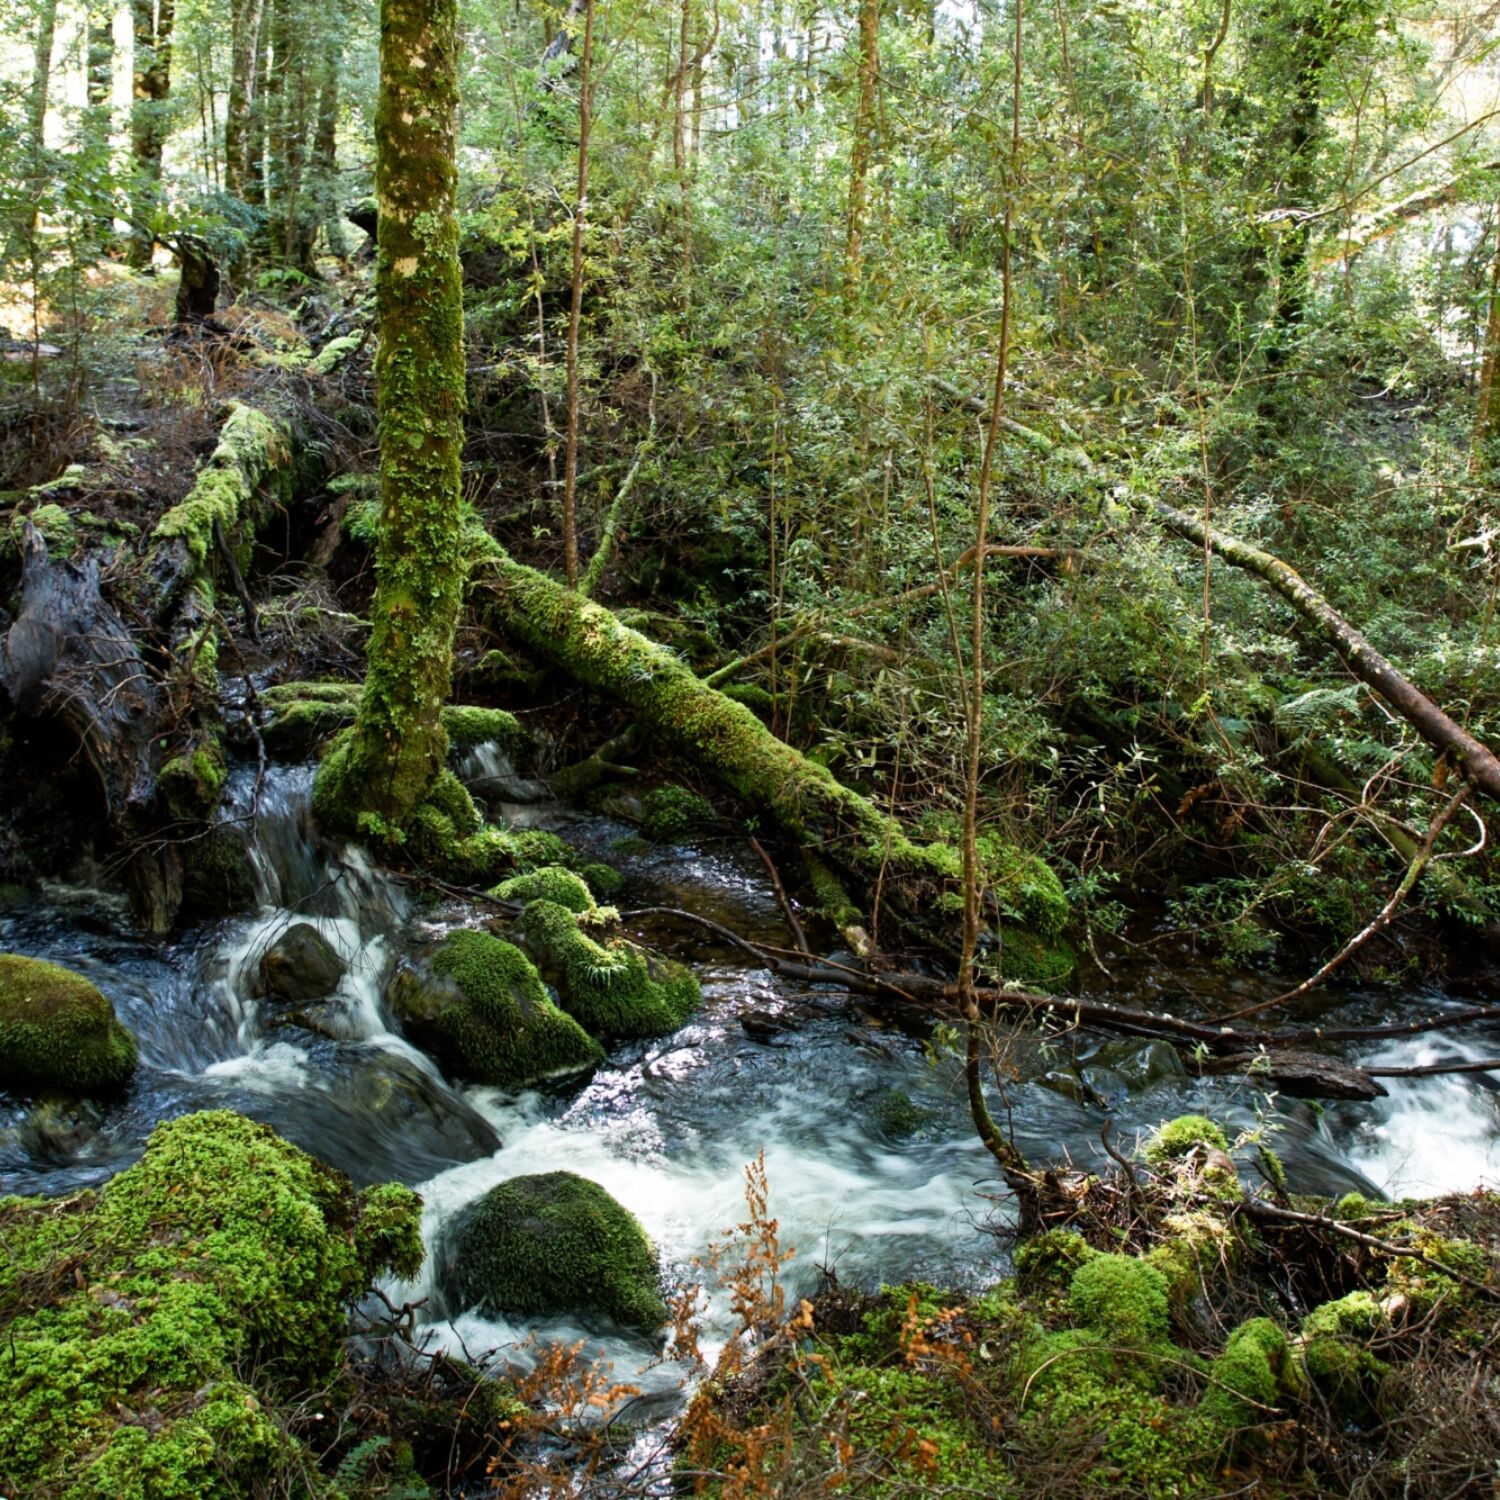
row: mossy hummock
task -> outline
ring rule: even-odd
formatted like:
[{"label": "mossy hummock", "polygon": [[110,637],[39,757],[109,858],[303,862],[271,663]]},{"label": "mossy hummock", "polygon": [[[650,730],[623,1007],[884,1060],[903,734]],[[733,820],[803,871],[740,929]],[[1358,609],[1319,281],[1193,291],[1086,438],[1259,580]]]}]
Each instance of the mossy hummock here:
[{"label": "mossy hummock", "polygon": [[644,950],[622,937],[598,941],[583,930],[574,912],[554,901],[536,898],[527,905],[514,931],[544,977],[557,988],[561,1005],[591,1034],[621,1038],[657,1037],[677,1030],[701,1002],[701,991],[695,976],[686,966]]},{"label": "mossy hummock", "polygon": [[71,1500],[235,1500],[253,1493],[331,1494],[311,1455],[290,1435],[279,1408],[326,1379],[338,1362],[350,1304],[384,1271],[411,1277],[421,1265],[420,1200],[394,1183],[355,1193],[348,1180],[240,1115],[216,1110],[157,1127],[141,1160],[101,1190],[58,1201],[0,1199],[0,1320],[6,1353],[0,1361],[0,1488],[9,1494],[63,1494]]},{"label": "mossy hummock", "polygon": [[489,934],[462,930],[451,934],[433,958],[428,973],[408,966],[397,970],[387,996],[404,1029],[416,1044],[431,1052],[447,1071],[477,1082],[517,1089],[587,1072],[603,1062],[603,1050],[572,1017],[554,1006],[532,963],[517,947]]},{"label": "mossy hummock", "polygon": [[138,1056],[134,1038],[116,1018],[112,1003],[88,980],[61,965],[29,957],[0,953],[0,1085],[18,1089],[59,1088],[87,1091],[117,1088],[135,1071]]},{"label": "mossy hummock", "polygon": [[463,1212],[448,1234],[439,1268],[440,1285],[455,1308],[477,1308],[486,1314],[597,1313],[647,1335],[667,1321],[655,1252],[639,1222],[598,1184],[570,1172],[554,1172],[504,1181]]}]

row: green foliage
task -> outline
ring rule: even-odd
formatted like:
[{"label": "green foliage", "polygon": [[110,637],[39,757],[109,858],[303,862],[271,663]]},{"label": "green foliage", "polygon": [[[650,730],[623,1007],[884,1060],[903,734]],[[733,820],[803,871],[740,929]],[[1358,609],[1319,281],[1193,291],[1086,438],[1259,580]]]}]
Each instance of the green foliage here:
[{"label": "green foliage", "polygon": [[440,1277],[446,1296],[458,1308],[476,1307],[489,1314],[600,1313],[649,1337],[666,1321],[667,1312],[658,1287],[659,1273],[655,1252],[637,1220],[596,1183],[567,1171],[511,1179],[490,1190],[456,1220],[443,1247]]},{"label": "green foliage", "polygon": [[0,954],[0,1083],[9,1088],[28,1089],[57,1087],[87,1091],[117,1089],[135,1070],[137,1055],[135,1040],[118,1020],[108,999],[90,981],[57,964],[18,955]]}]

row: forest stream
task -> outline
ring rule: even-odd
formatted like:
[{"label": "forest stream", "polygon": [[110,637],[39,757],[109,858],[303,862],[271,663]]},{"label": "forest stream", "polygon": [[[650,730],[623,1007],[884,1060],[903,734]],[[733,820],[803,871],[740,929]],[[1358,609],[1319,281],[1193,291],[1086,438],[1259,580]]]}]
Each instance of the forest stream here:
[{"label": "forest stream", "polygon": [[[697,935],[685,953],[681,926],[630,927],[692,960],[704,992],[703,1009],[671,1037],[617,1046],[585,1086],[547,1094],[455,1085],[402,1036],[382,997],[394,965],[477,915],[457,900],[424,901],[397,877],[372,867],[359,848],[323,841],[309,817],[313,766],[241,767],[233,770],[222,816],[248,838],[260,888],[258,910],[154,944],[135,934],[122,898],[88,887],[55,884],[0,911],[0,950],[60,960],[99,985],[140,1043],[140,1069],[120,1103],[0,1101],[0,1192],[55,1196],[101,1183],[137,1158],[156,1124],[199,1109],[228,1108],[262,1121],[364,1184],[399,1179],[423,1197],[424,1279],[385,1286],[392,1303],[416,1302],[420,1341],[474,1359],[527,1360],[526,1340],[578,1340],[665,1403],[681,1395],[680,1371],[656,1361],[657,1346],[597,1323],[504,1321],[445,1306],[430,1276],[444,1224],[499,1181],[564,1168],[598,1182],[638,1217],[658,1247],[669,1286],[706,1279],[698,1260],[743,1214],[744,1166],[763,1153],[782,1246],[797,1250],[787,1285],[810,1295],[824,1266],[853,1289],[914,1280],[976,1289],[1001,1268],[993,1229],[1007,1212],[969,1118],[957,1061],[857,1010],[848,996],[800,987]],[[1388,1080],[1389,1095],[1373,1104],[1275,1102],[1273,1138],[1297,1192],[1383,1196],[1465,1192],[1500,1172],[1500,1079],[1482,1074]],[[1009,1047],[1011,1130],[1028,1159],[1107,1166],[1100,1128],[1126,1143],[1175,1115],[1201,1112],[1230,1126],[1253,1125],[1267,1101],[1240,1079],[1191,1079],[1166,1043],[1065,1037],[1045,1047],[1018,1035]],[[690,910],[765,944],[786,940],[767,875],[741,838],[648,847],[626,824],[571,809],[516,773],[497,745],[469,752],[459,769],[492,796],[493,817],[559,831],[586,857],[611,860],[627,879],[619,904]],[[1135,1004],[1191,1001],[1220,1011],[1260,999],[1268,980],[1144,946],[1100,955],[1078,992]],[[260,956],[294,922],[314,923],[347,967],[335,996],[296,1019],[254,994]],[[1365,1046],[1350,1058],[1396,1066],[1496,1055],[1500,1030],[1495,1024]],[[1356,1024],[1400,1011],[1390,995],[1351,991],[1320,1001]],[[722,1298],[709,1299],[704,1346],[731,1326]],[[1449,998],[1430,989],[1406,998],[1430,1007]]]}]

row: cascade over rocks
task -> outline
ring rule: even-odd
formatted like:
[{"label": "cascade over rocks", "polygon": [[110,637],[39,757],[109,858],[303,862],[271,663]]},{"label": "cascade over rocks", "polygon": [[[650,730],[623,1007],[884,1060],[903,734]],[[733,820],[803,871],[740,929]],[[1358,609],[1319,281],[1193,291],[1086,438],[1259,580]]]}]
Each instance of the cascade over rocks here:
[{"label": "cascade over rocks", "polygon": [[272,1000],[291,1003],[318,1000],[332,993],[344,975],[345,967],[337,952],[313,925],[303,922],[292,925],[271,944],[260,960],[259,976],[263,992]]}]

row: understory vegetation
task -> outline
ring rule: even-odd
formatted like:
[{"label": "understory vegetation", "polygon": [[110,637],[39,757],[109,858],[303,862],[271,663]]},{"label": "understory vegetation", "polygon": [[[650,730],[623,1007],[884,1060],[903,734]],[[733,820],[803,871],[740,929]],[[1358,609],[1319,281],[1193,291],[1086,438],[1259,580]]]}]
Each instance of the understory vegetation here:
[{"label": "understory vegetation", "polygon": [[[0,1142],[0,1228],[0,1493],[49,1500],[227,1497],[648,1496],[1463,1496],[1500,1484],[1500,1203],[1491,1190],[1395,1202],[1303,1193],[1273,1148],[1280,1098],[1374,1102],[1395,1078],[1457,1075],[1493,1092],[1500,873],[1490,829],[1500,791],[1500,31],[1481,0],[538,0],[487,9],[464,0],[24,0],[0,54],[0,905],[51,915],[0,961]],[[664,1087],[650,1044],[699,1046],[722,1016],[727,952],[777,998],[730,1027],[760,1042],[837,1014],[856,1041],[899,1030],[951,1082],[1004,1194],[965,1286],[790,1284],[764,1160],[748,1169],[748,1216],[700,1267],[671,1264],[632,1211],[584,1173],[538,1166],[429,1209],[386,1168],[356,1182],[252,1115],[288,1073],[340,1072],[351,1112],[398,1134],[429,1177],[502,1151],[495,1100],[564,1098],[614,1061]],[[625,862],[684,863],[684,848],[750,848],[773,916],[742,932],[713,903],[632,903]],[[462,1345],[466,1315],[525,1323],[575,1315],[675,1366],[650,1394],[562,1343],[490,1366]],[[1117,1150],[1108,1130],[1147,1048],[1172,1080],[1239,1079],[1257,1130],[1190,1113]],[[1102,1121],[1099,1169],[1022,1154],[1009,1099],[1037,1078]],[[294,858],[267,849],[268,785],[303,766]],[[143,1000],[79,932],[183,970]],[[1130,1039],[1102,1089],[1053,1062],[1080,1037]],[[892,1089],[872,1108],[891,1150],[923,1150],[924,1109]],[[298,925],[225,961],[220,927],[286,908]],[[1480,1027],[1409,1067],[1380,1044]],[[200,1035],[174,1054],[148,1005],[180,1019],[179,980]],[[1163,953],[1198,967],[1190,992],[1150,969]],[[446,1319],[463,1358],[417,1333]],[[603,853],[576,828],[623,825]],[[824,1109],[853,1110],[830,1070]]]}]

